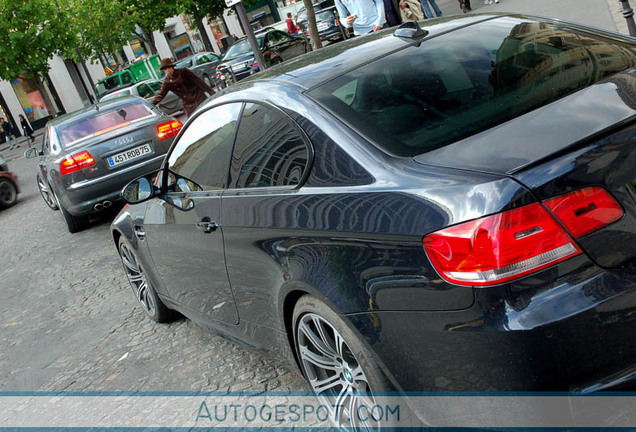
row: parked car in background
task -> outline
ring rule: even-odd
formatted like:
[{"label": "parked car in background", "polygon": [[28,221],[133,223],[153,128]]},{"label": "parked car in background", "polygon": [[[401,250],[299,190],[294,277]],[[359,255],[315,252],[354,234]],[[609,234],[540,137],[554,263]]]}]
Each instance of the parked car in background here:
[{"label": "parked car in background", "polygon": [[[132,85],[124,89],[121,89],[113,93],[110,93],[100,99],[101,102],[123,96],[137,96],[146,99],[149,103],[161,89],[161,81],[157,80],[146,80]],[[183,112],[183,101],[175,94],[169,91],[166,96],[157,106],[165,113],[171,115],[181,112]]]},{"label": "parked car in background", "polygon": [[[321,40],[330,42],[342,40],[347,38],[345,29],[340,24],[336,6],[331,6],[324,8],[320,7],[321,3],[314,6],[317,27],[319,34]],[[307,22],[307,12],[305,8],[301,8],[298,12],[297,17],[297,22],[301,29],[309,35],[309,30]]]},{"label": "parked car in background", "polygon": [[5,209],[14,205],[17,201],[19,190],[17,176],[13,173],[9,171],[8,166],[4,159],[0,155],[0,209]]},{"label": "parked car in background", "polygon": [[[146,99],[147,101],[151,101],[161,88],[162,82],[158,80],[146,80],[108,94],[100,99],[100,102],[109,100],[123,96],[137,96]],[[183,103],[181,99],[172,92],[168,92],[166,96],[158,105],[159,108],[167,114],[171,115],[183,111]]]},{"label": "parked car in background", "polygon": [[325,406],[332,407],[332,419],[348,427],[360,404],[383,392],[581,391],[635,388],[636,342],[636,96],[636,44],[633,38],[558,21],[515,15],[474,14],[433,20],[423,29],[412,22],[330,46],[238,83],[200,107],[168,154],[154,184],[148,177],[135,180],[123,190],[129,204],[111,225],[113,238],[130,282],[144,311],[157,322],[170,319],[171,309],[253,347],[269,350],[296,363]]},{"label": "parked car in background", "polygon": [[188,68],[204,81],[208,86],[213,87],[216,85],[215,79],[216,73],[216,66],[220,63],[221,59],[219,55],[209,52],[203,52],[187,57],[176,62],[176,68]]},{"label": "parked car in background", "polygon": [[121,188],[135,178],[158,169],[175,136],[181,128],[181,123],[163,112],[142,98],[127,96],[106,101],[54,119],[47,123],[41,152],[33,147],[24,153],[27,158],[40,157],[36,183],[45,202],[53,210],[59,209],[70,232],[76,232],[86,227],[89,221],[88,216],[101,211],[120,199]]},{"label": "parked car in background", "polygon": [[[268,27],[256,33],[256,39],[261,51],[262,55],[268,66],[274,65],[298,56],[308,51],[308,46],[305,39],[301,37],[295,37],[284,32],[270,27]],[[221,59],[221,63],[217,67],[216,74],[218,79],[225,81],[239,81],[259,71],[260,67],[256,61],[253,51],[247,38],[242,38],[235,42]]]},{"label": "parked car in background", "polygon": [[158,79],[162,76],[159,70],[159,58],[157,54],[144,59],[139,59],[122,70],[120,70],[98,81],[94,88],[94,92],[98,100],[104,96],[120,89],[128,87],[134,83],[149,79]]}]

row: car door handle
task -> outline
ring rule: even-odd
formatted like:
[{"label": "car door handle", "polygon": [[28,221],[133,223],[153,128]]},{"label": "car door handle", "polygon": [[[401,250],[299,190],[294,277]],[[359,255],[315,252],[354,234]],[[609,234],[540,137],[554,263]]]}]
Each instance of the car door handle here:
[{"label": "car door handle", "polygon": [[197,223],[197,227],[203,230],[204,233],[211,233],[217,229],[219,227],[217,223],[213,221],[208,217],[204,217],[201,221]]}]

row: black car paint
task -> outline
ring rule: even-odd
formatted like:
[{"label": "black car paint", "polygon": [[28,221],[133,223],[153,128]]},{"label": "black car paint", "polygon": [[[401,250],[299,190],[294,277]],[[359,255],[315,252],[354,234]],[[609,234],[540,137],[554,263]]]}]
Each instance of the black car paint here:
[{"label": "black car paint", "polygon": [[[515,153],[512,162],[500,147],[470,160],[443,154],[435,161],[394,157],[373,146],[311,99],[298,93],[317,84],[336,63],[339,71],[355,65],[352,56],[383,55],[374,41],[357,47],[355,39],[338,48],[343,53],[314,67],[302,67],[303,58],[287,66],[289,72],[270,83],[251,81],[209,102],[208,106],[225,102],[259,100],[285,112],[303,130],[315,153],[315,163],[303,187],[286,190],[224,190],[218,214],[220,229],[211,235],[222,237],[228,276],[237,319],[216,323],[200,311],[175,302],[160,275],[156,274],[148,246],[154,239],[137,240],[133,232],[154,218],[158,221],[177,210],[159,196],[151,200],[152,213],[145,204],[129,205],[113,224],[115,236],[124,235],[137,248],[162,299],[206,327],[217,329],[253,347],[274,351],[290,360],[295,357],[289,346],[291,327],[289,320],[294,301],[304,293],[314,295],[347,318],[398,389],[410,391],[562,390],[596,381],[633,364],[636,352],[631,336],[635,323],[636,277],[628,240],[610,251],[610,257],[595,256],[599,241],[607,251],[608,239],[631,239],[636,232],[630,216],[580,241],[588,253],[514,282],[488,288],[457,287],[439,278],[422,249],[422,236],[444,227],[531,203],[590,183],[604,185],[635,215],[633,158],[625,141],[634,140],[633,107],[621,98],[613,98],[615,108],[595,125],[584,125],[582,130],[562,131],[572,136],[556,154],[536,154],[540,149],[523,146],[527,153]],[[520,135],[517,128],[503,126],[462,141],[464,146],[482,148],[480,142],[507,142],[537,138],[536,133]],[[484,16],[459,19],[432,29],[432,37],[454,26],[484,20]],[[559,102],[531,114],[555,119],[565,115]],[[591,110],[584,97],[572,97],[567,111]],[[396,38],[382,47],[388,52],[410,43]],[[168,240],[186,242],[189,238],[175,232]],[[196,204],[190,219],[204,217]],[[610,90],[604,82],[589,92]],[[619,120],[615,131],[601,126]],[[477,378],[467,381],[459,370]]]}]

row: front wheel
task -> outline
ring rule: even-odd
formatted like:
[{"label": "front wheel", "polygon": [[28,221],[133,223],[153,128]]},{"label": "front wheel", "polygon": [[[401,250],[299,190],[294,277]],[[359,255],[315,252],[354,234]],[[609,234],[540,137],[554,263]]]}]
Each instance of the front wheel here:
[{"label": "front wheel", "polygon": [[367,349],[339,315],[318,299],[308,295],[301,298],[295,306],[293,317],[295,342],[303,373],[312,389],[324,405],[331,408],[330,417],[335,425],[344,429],[361,430],[376,430],[380,425],[376,423],[371,424],[368,417],[362,418],[360,414],[362,406],[370,407],[375,405],[374,393],[389,392],[392,387]]},{"label": "front wheel", "polygon": [[160,323],[164,323],[173,320],[176,313],[170,309],[167,308],[159,298],[139,262],[135,253],[123,237],[121,237],[118,243],[118,250],[127,277],[136,298],[145,314],[153,320]]},{"label": "front wheel", "polygon": [[17,186],[10,180],[6,178],[0,178],[0,209],[8,208],[14,205],[17,201],[17,197],[18,193],[17,190]]}]

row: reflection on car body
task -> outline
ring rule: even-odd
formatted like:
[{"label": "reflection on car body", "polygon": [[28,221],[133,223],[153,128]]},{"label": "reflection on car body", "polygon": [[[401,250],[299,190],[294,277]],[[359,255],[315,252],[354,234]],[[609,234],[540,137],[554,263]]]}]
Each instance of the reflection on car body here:
[{"label": "reflection on car body", "polygon": [[[297,364],[312,388],[329,407],[346,394],[354,408],[367,392],[592,390],[633,388],[636,287],[636,208],[633,184],[636,178],[636,92],[636,46],[632,39],[567,23],[521,16],[475,15],[433,21],[421,31],[381,31],[325,48],[248,79],[207,102],[190,121],[168,155],[159,175],[189,178],[203,190],[178,192],[162,186],[144,201],[131,203],[110,226],[115,240],[129,279],[147,315],[158,321],[170,320],[172,309],[251,346],[268,350]],[[168,203],[173,196],[190,199],[195,206],[187,212]],[[347,418],[331,412],[336,422],[347,427]],[[143,268],[143,287],[138,273],[130,269]],[[133,233],[143,231],[143,242]]]}]

